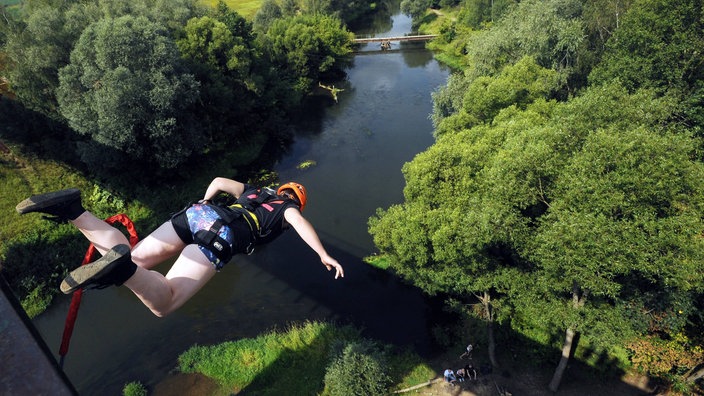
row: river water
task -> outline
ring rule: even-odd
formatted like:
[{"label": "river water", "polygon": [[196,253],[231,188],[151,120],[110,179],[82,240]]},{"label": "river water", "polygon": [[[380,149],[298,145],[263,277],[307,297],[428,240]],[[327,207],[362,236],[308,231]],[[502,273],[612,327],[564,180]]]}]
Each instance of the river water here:
[{"label": "river water", "polygon": [[[368,44],[355,55],[345,80],[335,84],[340,89],[337,103],[323,93],[312,100],[289,151],[274,168],[282,180],[296,180],[305,185],[310,196],[304,215],[314,224],[327,250],[345,267],[345,278],[336,280],[320,263],[317,256],[292,231],[249,256],[238,256],[180,310],[165,318],[156,318],[125,287],[85,292],[64,369],[67,375],[81,394],[119,395],[125,383],[137,380],[150,387],[165,378],[177,365],[177,356],[194,344],[204,345],[255,336],[271,329],[306,320],[325,320],[353,324],[362,329],[365,336],[398,345],[412,347],[421,354],[427,354],[432,345],[430,331],[433,324],[433,303],[418,290],[405,284],[389,274],[366,265],[361,259],[376,252],[367,230],[367,220],[378,209],[402,202],[404,182],[400,167],[433,143],[432,125],[428,117],[432,110],[431,92],[445,83],[450,71],[434,60],[431,53],[414,45],[393,43],[391,51],[378,51],[379,44]],[[33,322],[57,358],[70,297],[66,295]],[[383,28],[374,33],[379,37],[402,35],[412,30],[409,17],[398,14],[380,24]],[[301,171],[297,166],[304,161],[315,161],[315,166]],[[166,263],[156,269],[165,272],[170,265]]]}]

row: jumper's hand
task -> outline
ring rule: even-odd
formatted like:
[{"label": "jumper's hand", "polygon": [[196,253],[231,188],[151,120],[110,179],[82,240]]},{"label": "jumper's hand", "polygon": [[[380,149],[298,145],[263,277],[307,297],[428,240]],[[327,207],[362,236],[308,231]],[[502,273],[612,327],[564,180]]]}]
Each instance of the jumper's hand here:
[{"label": "jumper's hand", "polygon": [[344,272],[343,268],[338,262],[338,261],[333,258],[329,256],[326,256],[321,258],[322,263],[326,266],[327,270],[330,271],[334,268],[336,270],[335,279],[337,279],[340,277],[344,277]]}]

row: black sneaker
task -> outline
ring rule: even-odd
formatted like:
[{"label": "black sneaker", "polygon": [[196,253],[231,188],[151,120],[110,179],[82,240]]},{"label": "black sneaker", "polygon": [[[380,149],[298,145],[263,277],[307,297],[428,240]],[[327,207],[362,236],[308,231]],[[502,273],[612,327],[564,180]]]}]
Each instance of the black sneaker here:
[{"label": "black sneaker", "polygon": [[36,212],[47,214],[54,216],[53,218],[45,217],[50,220],[59,221],[72,220],[79,216],[84,210],[81,203],[81,194],[79,189],[73,188],[63,190],[36,195],[30,197],[17,204],[16,211],[20,214]]},{"label": "black sneaker", "polygon": [[[60,288],[64,294],[68,294],[78,289],[93,285],[93,288],[104,288],[113,285],[121,284],[127,279],[116,279],[116,273],[124,273],[124,267],[137,267],[131,262],[130,246],[121,244],[115,246],[107,252],[101,258],[90,264],[83,265],[72,271],[69,274],[61,283]],[[130,275],[134,273],[133,270]]]}]

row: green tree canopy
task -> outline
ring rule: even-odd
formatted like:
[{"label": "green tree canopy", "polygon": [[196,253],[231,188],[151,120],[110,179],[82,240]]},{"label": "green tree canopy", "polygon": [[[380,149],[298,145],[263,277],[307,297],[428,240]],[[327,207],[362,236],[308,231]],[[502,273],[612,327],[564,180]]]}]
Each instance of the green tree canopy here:
[{"label": "green tree canopy", "polygon": [[32,0],[26,2],[17,20],[5,21],[8,25],[7,40],[4,49],[11,63],[7,73],[13,90],[25,106],[55,118],[59,117],[55,90],[58,86],[58,70],[69,63],[69,55],[84,29],[92,23],[104,17],[114,18],[124,15],[144,16],[151,20],[173,29],[184,25],[186,21],[198,12],[194,0],[137,0],[126,2],[121,0],[61,1]]},{"label": "green tree canopy", "polygon": [[342,69],[352,49],[352,35],[341,23],[339,19],[327,15],[316,14],[277,19],[273,22],[265,35],[261,37],[262,41],[260,47],[267,51],[272,62],[272,67],[276,68],[279,78],[290,81],[293,88],[292,98],[297,102],[302,94],[306,92],[324,75]]},{"label": "green tree canopy", "polygon": [[531,56],[541,66],[559,71],[565,78],[569,76],[578,60],[576,56],[585,35],[581,14],[582,7],[580,0],[550,0],[546,1],[531,0],[520,2],[489,28],[471,36],[467,48],[469,70],[466,72],[472,76],[493,75],[499,73],[506,65],[515,63],[525,56]]},{"label": "green tree canopy", "polygon": [[636,0],[623,18],[621,24],[607,44],[607,48],[603,61],[590,77],[594,83],[607,82],[617,78],[628,88],[632,90],[642,87],[660,88],[683,87],[689,92],[694,88],[699,87],[704,75],[704,54],[700,53],[704,45],[704,7],[699,0]]},{"label": "green tree canopy", "polygon": [[182,69],[180,57],[175,44],[163,27],[142,17],[125,16],[114,19],[101,19],[85,29],[71,54],[71,63],[59,71],[60,84],[57,93],[61,113],[68,121],[71,127],[91,140],[90,147],[82,153],[85,161],[95,166],[120,167],[120,163],[107,164],[104,149],[115,150],[114,161],[121,157],[155,164],[163,168],[174,168],[199,148],[201,134],[190,116],[188,108],[198,98],[198,86],[193,77]]},{"label": "green tree canopy", "polygon": [[[445,292],[465,296],[490,290],[504,303],[500,317],[510,317],[513,328],[532,339],[549,344],[568,328],[578,332],[598,351],[625,341],[627,337],[647,330],[648,313],[656,311],[670,318],[674,311],[694,312],[694,295],[703,288],[702,273],[695,269],[704,254],[702,213],[704,209],[702,164],[691,159],[696,142],[680,130],[661,127],[676,109],[672,101],[656,99],[651,91],[630,95],[617,84],[592,90],[564,105],[538,100],[522,111],[513,105],[499,112],[492,123],[443,133],[434,145],[405,166],[405,203],[380,211],[370,221],[370,231],[379,250],[390,255],[391,267],[407,280],[430,292]],[[681,330],[685,320],[671,322],[670,332]]]},{"label": "green tree canopy", "polygon": [[483,24],[496,21],[501,17],[508,8],[517,2],[514,0],[465,0],[464,5],[461,9],[458,18],[463,23],[475,29],[479,29]]},{"label": "green tree canopy", "polygon": [[433,119],[436,125],[435,135],[439,135],[449,131],[468,128],[480,123],[489,122],[504,108],[514,105],[522,109],[539,98],[548,99],[560,86],[559,78],[556,71],[538,66],[532,58],[526,56],[515,64],[507,66],[497,76],[482,76],[473,80],[469,78],[456,76],[448,82],[447,86],[439,89],[439,93],[434,94],[434,110]]},{"label": "green tree canopy", "polygon": [[58,86],[58,69],[69,63],[70,50],[84,28],[99,14],[99,10],[93,4],[80,4],[57,6],[40,6],[35,4],[28,7],[32,12],[27,15],[25,20],[12,21],[8,29],[7,41],[4,48],[11,66],[7,71],[7,76],[17,97],[27,107],[53,117],[58,117],[58,106],[55,96],[55,90]]},{"label": "green tree canopy", "polygon": [[607,43],[603,61],[593,71],[589,77],[591,83],[598,84],[617,79],[631,90],[643,87],[656,89],[663,94],[676,95],[682,102],[681,115],[688,120],[690,127],[701,136],[704,132],[704,55],[701,50],[704,46],[704,7],[701,1],[693,0],[635,0],[624,17],[619,27]]}]

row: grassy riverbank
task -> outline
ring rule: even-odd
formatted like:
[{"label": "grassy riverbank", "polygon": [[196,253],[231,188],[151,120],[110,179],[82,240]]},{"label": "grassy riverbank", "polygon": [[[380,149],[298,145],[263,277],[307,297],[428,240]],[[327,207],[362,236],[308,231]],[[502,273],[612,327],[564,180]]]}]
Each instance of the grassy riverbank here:
[{"label": "grassy riverbank", "polygon": [[[179,367],[183,373],[200,373],[216,381],[221,388],[222,395],[237,393],[246,388],[246,392],[261,395],[284,395],[339,394],[341,381],[349,391],[387,377],[392,389],[400,389],[435,377],[436,373],[414,354],[396,350],[390,346],[374,344],[373,349],[368,346],[370,341],[363,339],[355,329],[318,322],[310,322],[293,326],[281,331],[273,331],[254,338],[226,342],[211,346],[194,346],[179,357]],[[353,358],[344,360],[344,368],[337,365],[349,345],[358,352]],[[380,365],[374,366],[373,361],[378,361]],[[356,374],[348,377],[349,372]]]}]

